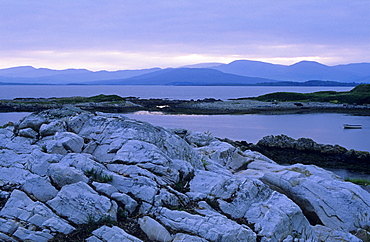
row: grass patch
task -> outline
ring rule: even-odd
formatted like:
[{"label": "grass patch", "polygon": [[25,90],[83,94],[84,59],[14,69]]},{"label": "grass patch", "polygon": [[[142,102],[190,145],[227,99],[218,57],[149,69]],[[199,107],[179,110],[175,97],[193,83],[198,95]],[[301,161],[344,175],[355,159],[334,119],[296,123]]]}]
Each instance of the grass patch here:
[{"label": "grass patch", "polygon": [[113,180],[113,176],[112,175],[108,175],[104,174],[101,170],[99,171],[92,168],[92,169],[85,171],[84,174],[88,177],[94,181],[103,183],[107,183]]},{"label": "grass patch", "polygon": [[345,181],[351,182],[358,185],[369,186],[370,186],[370,180],[365,179],[353,178],[345,178]]},{"label": "grass patch", "polygon": [[251,99],[262,101],[266,101],[270,102],[275,101],[286,102],[284,101],[317,102],[345,103],[350,104],[370,104],[370,84],[362,84],[357,86],[351,90],[347,92],[323,91],[308,93],[283,92],[279,92],[262,95]]}]

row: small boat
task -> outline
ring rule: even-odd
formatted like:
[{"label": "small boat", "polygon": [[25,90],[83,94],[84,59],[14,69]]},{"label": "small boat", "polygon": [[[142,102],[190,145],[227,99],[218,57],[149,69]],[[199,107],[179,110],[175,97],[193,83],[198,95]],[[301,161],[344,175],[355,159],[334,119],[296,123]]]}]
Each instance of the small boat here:
[{"label": "small boat", "polygon": [[362,129],[362,125],[352,124],[343,124],[344,129]]}]

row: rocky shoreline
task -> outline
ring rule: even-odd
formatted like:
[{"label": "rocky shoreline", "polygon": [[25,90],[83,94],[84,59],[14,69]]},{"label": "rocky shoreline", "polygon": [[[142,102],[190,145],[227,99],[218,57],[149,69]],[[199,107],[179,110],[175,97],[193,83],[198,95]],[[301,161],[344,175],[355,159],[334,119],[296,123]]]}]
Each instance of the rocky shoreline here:
[{"label": "rocky shoreline", "polygon": [[[282,241],[286,242],[307,241],[370,241],[370,194],[359,186],[345,181],[332,173],[313,165],[298,164],[282,166],[258,152],[238,147],[207,134],[179,129],[169,130],[143,122],[130,119],[118,114],[93,113],[74,108],[45,110],[28,116],[15,125],[0,129],[0,241],[155,241]],[[284,139],[294,144],[293,149],[303,142],[290,140],[286,137],[270,138],[259,144],[281,144]]]},{"label": "rocky shoreline", "polygon": [[[124,98],[116,96],[120,99],[111,101],[84,101],[83,98],[78,99],[73,102],[73,98],[19,98],[12,100],[0,100],[0,112],[37,112],[53,108],[73,107],[77,107],[87,111],[98,111],[110,113],[126,113],[138,111],[159,111],[172,114],[240,114],[263,113],[275,114],[288,113],[317,112],[337,112],[354,113],[362,115],[370,115],[370,105],[366,104],[360,105],[350,104],[336,104],[328,102],[266,102],[249,99],[231,100],[218,100],[211,98],[196,100],[180,100],[158,99],[142,99],[134,97],[126,97]],[[106,95],[98,95],[103,97]]]},{"label": "rocky shoreline", "polygon": [[255,144],[242,141],[234,141],[227,139],[221,139],[222,141],[227,142],[244,151],[249,150],[257,151],[270,158],[280,164],[293,164],[300,163],[310,165],[316,165],[325,168],[345,169],[355,172],[366,174],[370,174],[370,153],[366,151],[357,151],[352,149],[348,150],[342,146],[336,145],[320,144],[308,138],[304,138],[294,139],[285,135],[270,135],[265,137],[264,137]]}]

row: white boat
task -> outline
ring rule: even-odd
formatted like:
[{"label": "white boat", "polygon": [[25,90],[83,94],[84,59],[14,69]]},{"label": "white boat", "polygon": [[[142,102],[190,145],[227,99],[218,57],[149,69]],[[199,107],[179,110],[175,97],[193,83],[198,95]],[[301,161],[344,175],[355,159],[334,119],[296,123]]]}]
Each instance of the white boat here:
[{"label": "white boat", "polygon": [[362,125],[352,124],[343,124],[344,129],[362,129]]}]

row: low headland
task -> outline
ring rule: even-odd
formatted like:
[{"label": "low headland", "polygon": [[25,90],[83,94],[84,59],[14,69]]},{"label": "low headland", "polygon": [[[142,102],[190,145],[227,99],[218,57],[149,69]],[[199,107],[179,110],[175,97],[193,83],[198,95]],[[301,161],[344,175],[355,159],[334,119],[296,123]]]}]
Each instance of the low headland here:
[{"label": "low headland", "polygon": [[283,92],[273,93],[256,97],[251,97],[228,100],[222,100],[210,98],[195,100],[146,99],[134,97],[121,97],[117,95],[99,95],[91,97],[42,98],[16,98],[12,100],[0,100],[0,112],[29,112],[40,111],[52,108],[62,108],[68,106],[74,106],[89,111],[97,111],[115,113],[126,113],[138,111],[157,111],[174,114],[239,114],[262,113],[274,114],[289,113],[316,112],[340,112],[353,113],[361,115],[370,115],[370,84],[361,84],[347,92],[326,91],[310,93],[297,93]]}]

